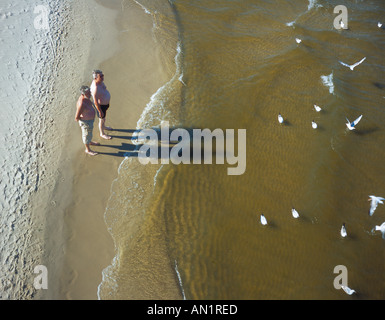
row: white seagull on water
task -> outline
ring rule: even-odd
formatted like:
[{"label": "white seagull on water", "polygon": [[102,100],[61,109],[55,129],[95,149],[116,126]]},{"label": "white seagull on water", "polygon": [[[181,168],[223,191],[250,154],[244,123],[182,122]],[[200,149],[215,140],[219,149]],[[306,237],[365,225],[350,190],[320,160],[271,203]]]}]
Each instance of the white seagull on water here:
[{"label": "white seagull on water", "polygon": [[322,110],[321,107],[320,107],[316,105],[314,105],[315,110],[318,112],[320,112]]},{"label": "white seagull on water", "polygon": [[349,130],[355,130],[355,127],[361,119],[362,117],[362,115],[360,115],[357,119],[352,122],[348,121],[350,120],[346,118],[346,119],[348,122],[347,121],[346,125]]},{"label": "white seagull on water", "polygon": [[382,238],[385,239],[385,222],[383,223],[379,226],[375,226],[375,230],[377,231],[381,231],[382,235]]},{"label": "white seagull on water", "polygon": [[346,226],[345,228],[345,223],[343,223],[342,227],[340,232],[341,236],[345,238],[347,235]]},{"label": "white seagull on water", "polygon": [[295,219],[299,218],[299,214],[295,208],[292,208],[292,214]]},{"label": "white seagull on water", "polygon": [[382,28],[382,23],[380,22],[378,22],[378,28]]},{"label": "white seagull on water", "polygon": [[365,56],[363,59],[356,63],[352,65],[349,65],[341,61],[339,61],[340,63],[341,64],[349,68],[353,71],[355,67],[361,64],[366,58]]},{"label": "white seagull on water", "polygon": [[356,293],[356,291],[352,289],[347,286],[345,286],[341,285],[341,287],[348,295],[352,295],[352,294]]},{"label": "white seagull on water", "polygon": [[295,39],[298,44],[302,42],[302,40],[298,38]]},{"label": "white seagull on water", "polygon": [[370,195],[368,201],[371,201],[371,207],[369,211],[369,215],[372,216],[377,207],[379,203],[382,204],[383,204],[383,201],[381,200],[385,200],[385,198],[381,197],[377,197],[372,195]]},{"label": "white seagull on water", "polygon": [[281,125],[284,121],[284,120],[280,113],[279,112],[278,119],[279,123],[281,123]]},{"label": "white seagull on water", "polygon": [[262,214],[261,213],[260,220],[261,224],[263,225],[267,225],[267,221],[264,215]]},{"label": "white seagull on water", "polygon": [[317,129],[318,126],[316,122],[313,120],[312,123],[312,127],[313,129]]}]

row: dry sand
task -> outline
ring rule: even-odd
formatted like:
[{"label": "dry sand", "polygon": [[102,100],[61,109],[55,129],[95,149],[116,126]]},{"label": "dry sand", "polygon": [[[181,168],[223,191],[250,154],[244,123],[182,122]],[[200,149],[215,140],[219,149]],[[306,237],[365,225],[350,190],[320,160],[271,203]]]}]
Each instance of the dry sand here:
[{"label": "dry sand", "polygon": [[[58,18],[58,22],[64,24],[59,26],[59,33],[54,37],[55,48],[55,57],[46,63],[51,67],[53,81],[50,85],[49,96],[45,118],[42,126],[44,131],[43,146],[38,159],[44,171],[41,175],[39,188],[33,197],[31,210],[35,220],[32,226],[40,238],[42,257],[36,264],[41,264],[47,267],[48,273],[48,290],[38,290],[37,294],[33,295],[35,299],[63,299],[67,297],[62,291],[62,275],[66,269],[64,263],[68,240],[72,237],[71,227],[67,228],[65,224],[65,219],[68,207],[73,201],[74,182],[78,180],[75,174],[74,160],[80,156],[79,133],[80,129],[74,119],[74,114],[80,86],[89,83],[90,75],[97,64],[117,52],[119,46],[117,39],[113,34],[117,35],[115,24],[117,11],[105,8],[93,1],[81,0],[74,2],[64,11],[54,13]],[[102,40],[110,50],[100,52],[96,49]],[[35,251],[30,255],[39,255]],[[77,273],[71,269],[73,276]]]},{"label": "dry sand", "polygon": [[[27,79],[31,90],[24,118],[24,132],[13,132],[12,134],[26,135],[25,145],[14,146],[23,150],[20,161],[21,175],[26,177],[25,181],[18,181],[15,207],[10,209],[15,210],[10,237],[0,239],[6,242],[1,248],[7,250],[6,255],[1,254],[2,260],[0,291],[0,299],[24,299],[57,297],[56,283],[62,267],[65,238],[63,226],[64,209],[71,200],[72,184],[72,169],[70,165],[74,157],[72,146],[73,110],[80,84],[89,79],[90,68],[98,61],[105,59],[113,52],[94,54],[90,55],[96,40],[103,34],[98,32],[100,26],[93,22],[106,16],[106,23],[113,26],[116,12],[112,10],[102,10],[101,6],[95,7],[94,1],[78,0],[71,2],[63,2],[51,0],[45,5],[50,8],[49,15],[50,30],[37,37],[43,48],[37,52],[37,62],[31,61],[33,71],[33,80]],[[48,290],[34,290],[34,268],[38,265],[47,266],[49,281]],[[35,40],[34,34],[41,32],[28,26],[29,34]],[[24,3],[23,12],[33,12],[33,8]],[[113,51],[114,42],[112,37],[108,44]],[[20,90],[17,83],[11,84]],[[119,44],[115,39],[115,48]],[[23,210],[17,210],[21,205]],[[11,169],[8,174],[13,174]]]},{"label": "dry sand", "polygon": [[[122,155],[128,150],[127,144],[131,144],[130,138],[140,116],[153,93],[170,78],[170,74],[163,72],[160,54],[152,35],[153,20],[136,3],[115,1],[108,5],[120,14],[116,22],[117,34],[110,26],[100,34],[111,38],[111,32],[118,35],[120,47],[117,53],[102,63],[94,66],[90,71],[97,68],[103,70],[107,87],[112,96],[110,108],[108,111],[106,124],[119,131],[108,132],[114,138],[109,141],[100,138],[97,126],[98,120],[95,120],[94,139],[103,145],[93,148],[99,155],[92,157],[85,154],[79,126],[73,121],[65,148],[67,150],[62,168],[61,176],[72,182],[71,194],[67,193],[64,200],[59,187],[55,197],[60,197],[62,205],[68,205],[64,209],[65,228],[63,233],[65,241],[64,250],[64,262],[61,274],[56,275],[60,281],[54,284],[51,298],[64,299],[98,299],[97,290],[102,278],[102,270],[110,264],[114,255],[114,245],[104,220],[104,214],[113,180],[117,177],[118,168],[123,159]],[[111,48],[107,45],[102,47]]]},{"label": "dry sand", "polygon": [[[166,66],[159,45],[154,40],[152,32],[153,24],[152,18],[138,5],[132,1],[111,0],[105,1],[77,0],[58,8],[52,0],[50,18],[52,26],[48,51],[42,59],[44,66],[37,91],[36,112],[27,119],[30,131],[30,144],[37,156],[30,174],[36,178],[36,187],[27,191],[28,202],[14,223],[14,251],[7,260],[0,284],[0,299],[98,299],[98,287],[102,279],[102,270],[109,266],[115,254],[114,245],[104,220],[104,215],[112,183],[117,176],[119,166],[130,143],[131,132],[135,129],[141,114],[153,94],[170,79],[172,72],[171,63]],[[106,84],[112,96],[111,105],[107,117],[107,124],[118,130],[110,132],[114,139],[107,141],[100,138],[96,118],[93,139],[103,144],[93,149],[101,153],[93,158],[85,154],[81,138],[81,131],[74,118],[80,85],[90,85],[93,68],[104,70]],[[36,290],[33,286],[35,275],[33,271],[36,265],[45,265],[48,271],[48,290]]]}]

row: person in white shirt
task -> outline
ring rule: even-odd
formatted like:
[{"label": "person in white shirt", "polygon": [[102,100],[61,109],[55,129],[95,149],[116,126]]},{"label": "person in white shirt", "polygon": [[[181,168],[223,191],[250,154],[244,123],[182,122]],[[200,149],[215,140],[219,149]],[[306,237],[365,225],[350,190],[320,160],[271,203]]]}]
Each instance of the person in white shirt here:
[{"label": "person in white shirt", "polygon": [[104,82],[104,73],[100,70],[93,70],[93,81],[91,85],[91,91],[93,98],[95,106],[98,112],[99,122],[99,129],[101,137],[108,140],[111,139],[111,136],[105,134],[105,130],[113,130],[112,128],[105,125],[106,119],[106,115],[108,108],[109,110],[111,96]]}]

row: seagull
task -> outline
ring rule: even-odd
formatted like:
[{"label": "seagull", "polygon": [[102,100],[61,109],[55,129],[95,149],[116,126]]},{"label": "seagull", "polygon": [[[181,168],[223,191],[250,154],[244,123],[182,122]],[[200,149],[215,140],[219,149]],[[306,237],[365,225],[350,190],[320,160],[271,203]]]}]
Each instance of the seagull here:
[{"label": "seagull", "polygon": [[317,129],[318,126],[316,122],[315,123],[313,119],[312,123],[312,127],[313,129]]},{"label": "seagull", "polygon": [[371,216],[373,215],[375,210],[376,210],[378,203],[383,204],[383,201],[381,200],[385,200],[385,198],[381,197],[378,197],[371,195],[368,201],[371,201],[371,207],[369,213],[370,217]]},{"label": "seagull", "polygon": [[299,218],[299,214],[296,209],[292,208],[292,214],[295,219]]},{"label": "seagull", "polygon": [[366,58],[365,56],[363,59],[356,63],[352,65],[349,65],[341,61],[339,61],[340,63],[341,64],[349,68],[353,71],[355,67],[361,64]]},{"label": "seagull", "polygon": [[342,227],[340,232],[341,236],[345,238],[347,235],[346,228],[345,227],[345,223],[343,223]]},{"label": "seagull", "polygon": [[283,117],[282,117],[280,113],[278,116],[278,120],[280,124],[281,122],[281,125],[284,121]]},{"label": "seagull", "polygon": [[267,225],[267,221],[264,215],[262,214],[261,213],[260,220],[261,224],[263,225]]},{"label": "seagull", "polygon": [[378,28],[382,28],[382,23],[380,22],[378,22]]},{"label": "seagull", "polygon": [[302,40],[298,38],[295,39],[298,44],[302,42]]},{"label": "seagull", "polygon": [[377,231],[381,231],[382,235],[382,238],[385,239],[385,222],[380,225],[382,226],[376,226],[375,229]]},{"label": "seagull", "polygon": [[318,112],[320,112],[322,110],[321,107],[320,107],[316,105],[314,105],[315,110]]},{"label": "seagull", "polygon": [[348,295],[352,295],[352,294],[356,293],[356,291],[352,289],[347,286],[345,286],[341,285],[341,287]]},{"label": "seagull", "polygon": [[350,120],[346,118],[346,119],[348,122],[347,121],[346,125],[349,130],[355,130],[355,127],[361,119],[362,117],[362,115],[360,115],[357,119],[352,122],[348,121]]}]

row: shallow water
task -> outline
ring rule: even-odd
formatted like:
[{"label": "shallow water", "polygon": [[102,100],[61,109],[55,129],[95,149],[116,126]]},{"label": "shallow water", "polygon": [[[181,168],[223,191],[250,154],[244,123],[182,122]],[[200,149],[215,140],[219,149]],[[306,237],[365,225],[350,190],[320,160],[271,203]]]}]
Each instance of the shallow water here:
[{"label": "shallow water", "polygon": [[[171,126],[180,128],[247,129],[247,170],[240,176],[227,176],[228,165],[140,165],[137,158],[127,158],[122,164],[106,212],[106,221],[114,238],[118,253],[112,266],[105,270],[102,297],[173,298],[176,290],[185,299],[345,299],[347,295],[333,286],[335,265],[345,265],[348,270],[348,284],[358,292],[361,299],[381,299],[385,297],[384,255],[385,243],[380,233],[371,231],[385,220],[385,209],[381,204],[372,218],[368,216],[368,195],[385,196],[383,163],[385,135],[382,126],[385,82],[383,60],[385,40],[385,30],[376,26],[384,15],[385,7],[383,1],[304,1],[288,2],[204,0],[194,2],[183,0],[156,2],[140,0],[135,2],[143,6],[154,23],[154,39],[163,46],[166,57],[173,53],[174,77],[154,94],[138,122],[138,129],[160,126],[161,121],[169,121]],[[335,30],[333,8],[338,5],[346,5],[349,15],[349,30]],[[363,118],[355,131],[347,131],[346,117],[352,121],[362,114]],[[368,58],[352,72],[338,61],[353,64],[364,57]],[[344,222],[349,236],[343,240],[339,232]],[[267,218],[268,226],[263,227],[258,220],[262,212]],[[293,219],[291,212],[293,206],[301,214],[298,220]],[[279,112],[285,118],[284,124],[280,125],[277,119]],[[321,106],[323,110],[317,114],[313,104]],[[318,129],[312,130],[311,121],[317,121]],[[294,38],[301,38],[299,45]]]}]

